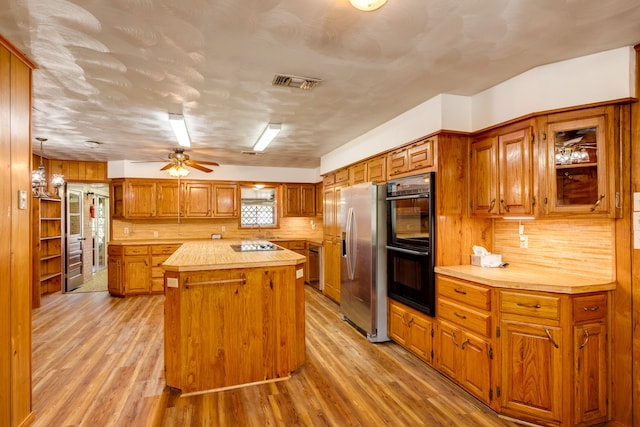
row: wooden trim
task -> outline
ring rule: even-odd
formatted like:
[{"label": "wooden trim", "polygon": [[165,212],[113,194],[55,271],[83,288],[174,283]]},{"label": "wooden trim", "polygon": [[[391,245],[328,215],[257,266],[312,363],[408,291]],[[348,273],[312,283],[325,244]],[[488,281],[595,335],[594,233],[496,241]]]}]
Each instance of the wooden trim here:
[{"label": "wooden trim", "polygon": [[30,59],[23,53],[19,50],[8,40],[0,34],[0,44],[7,49],[16,57],[26,65],[32,70],[36,69],[38,68],[37,64]]}]

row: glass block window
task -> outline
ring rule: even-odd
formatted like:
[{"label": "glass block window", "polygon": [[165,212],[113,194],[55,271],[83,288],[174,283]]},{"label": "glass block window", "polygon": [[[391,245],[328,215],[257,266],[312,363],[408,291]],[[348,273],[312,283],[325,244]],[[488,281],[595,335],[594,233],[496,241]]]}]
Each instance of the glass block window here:
[{"label": "glass block window", "polygon": [[267,226],[274,225],[276,218],[275,206],[255,205],[249,205],[243,204],[241,214],[241,226]]}]

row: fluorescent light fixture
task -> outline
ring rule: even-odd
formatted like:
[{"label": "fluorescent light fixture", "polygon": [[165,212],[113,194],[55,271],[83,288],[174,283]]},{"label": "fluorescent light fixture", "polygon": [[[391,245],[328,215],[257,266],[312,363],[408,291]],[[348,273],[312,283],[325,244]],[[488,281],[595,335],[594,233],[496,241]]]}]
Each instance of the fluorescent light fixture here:
[{"label": "fluorescent light fixture", "polygon": [[169,121],[171,125],[180,146],[190,147],[190,138],[185,124],[183,114],[175,114],[169,113]]},{"label": "fluorescent light fixture", "polygon": [[363,11],[372,11],[377,9],[381,7],[385,4],[387,0],[350,0],[350,3],[356,8]]},{"label": "fluorescent light fixture", "polygon": [[271,142],[280,131],[281,129],[281,124],[275,123],[269,123],[254,146],[252,151],[262,152]]}]

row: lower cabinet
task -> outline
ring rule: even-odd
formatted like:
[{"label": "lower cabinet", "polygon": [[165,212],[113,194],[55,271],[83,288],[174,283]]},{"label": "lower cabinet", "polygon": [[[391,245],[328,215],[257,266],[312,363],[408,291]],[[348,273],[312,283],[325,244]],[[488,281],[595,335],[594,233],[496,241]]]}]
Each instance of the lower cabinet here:
[{"label": "lower cabinet", "polygon": [[108,290],[111,295],[122,297],[134,295],[164,292],[164,274],[161,265],[180,245],[176,244],[161,244],[157,245],[114,245],[108,247]]},{"label": "lower cabinet", "polygon": [[434,319],[392,299],[388,299],[388,333],[389,337],[415,354],[428,363],[432,365],[434,355],[433,348],[434,326]]},{"label": "lower cabinet", "polygon": [[436,281],[436,295],[438,320],[436,331],[436,368],[459,384],[490,407],[497,408],[497,401],[494,391],[495,375],[493,342],[492,291],[489,287],[445,276],[438,275]]},{"label": "lower cabinet", "polygon": [[341,281],[340,274],[340,255],[341,247],[340,242],[336,243],[331,240],[324,240],[323,242],[324,258],[324,281],[323,294],[339,304],[340,302]]}]

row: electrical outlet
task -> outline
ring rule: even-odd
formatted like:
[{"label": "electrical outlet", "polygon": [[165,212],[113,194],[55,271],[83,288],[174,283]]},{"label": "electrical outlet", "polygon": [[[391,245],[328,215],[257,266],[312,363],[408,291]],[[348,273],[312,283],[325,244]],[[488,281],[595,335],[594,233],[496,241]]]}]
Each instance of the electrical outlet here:
[{"label": "electrical outlet", "polygon": [[153,237],[156,238],[158,237],[158,231],[153,231]]},{"label": "electrical outlet", "polygon": [[129,229],[128,227],[124,227],[124,231],[123,229],[125,235],[128,235],[129,233]]},{"label": "electrical outlet", "polygon": [[528,248],[528,235],[520,235],[520,248]]},{"label": "electrical outlet", "polygon": [[222,225],[221,227],[221,231],[222,233],[226,232],[226,226]]}]

